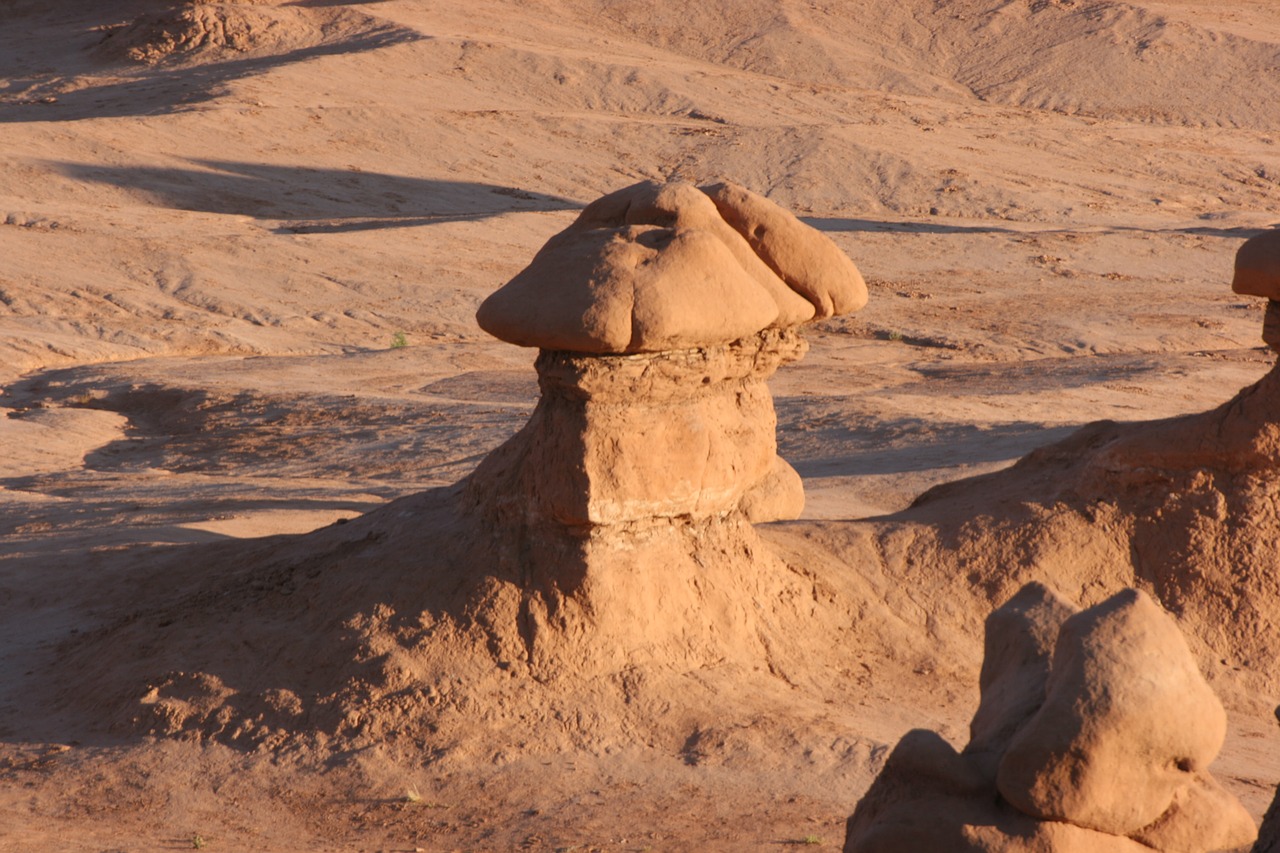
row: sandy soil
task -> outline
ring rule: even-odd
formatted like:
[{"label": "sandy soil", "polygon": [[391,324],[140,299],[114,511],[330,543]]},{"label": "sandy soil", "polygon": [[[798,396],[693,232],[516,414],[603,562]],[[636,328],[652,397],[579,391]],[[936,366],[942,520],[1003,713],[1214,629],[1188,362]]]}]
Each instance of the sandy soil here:
[{"label": "sandy soil", "polygon": [[[1210,409],[1267,371],[1274,357],[1260,346],[1262,304],[1229,292],[1232,257],[1241,240],[1279,222],[1280,14],[1268,0],[994,3],[741,2],[614,4],[600,0],[187,4],[0,1],[0,635],[0,850],[281,850],[739,850],[842,839],[843,822],[903,731],[928,726],[961,743],[978,695],[969,645],[945,674],[905,661],[831,655],[832,693],[773,726],[725,721],[733,736],[549,750],[503,748],[446,756],[399,741],[329,752],[123,732],[93,717],[61,659],[76,642],[220,566],[209,554],[250,555],[242,540],[306,533],[460,479],[529,417],[537,394],[531,354],[488,338],[473,323],[474,308],[595,196],[644,178],[732,178],[770,196],[831,236],[860,265],[872,292],[866,310],[809,328],[810,355],[774,378],[780,452],[804,476],[811,522],[892,516],[930,485],[1000,468],[1094,420],[1136,421]],[[1231,735],[1214,772],[1260,818],[1280,777],[1274,695],[1230,702]],[[782,707],[774,697],[742,710],[740,721]]]}]

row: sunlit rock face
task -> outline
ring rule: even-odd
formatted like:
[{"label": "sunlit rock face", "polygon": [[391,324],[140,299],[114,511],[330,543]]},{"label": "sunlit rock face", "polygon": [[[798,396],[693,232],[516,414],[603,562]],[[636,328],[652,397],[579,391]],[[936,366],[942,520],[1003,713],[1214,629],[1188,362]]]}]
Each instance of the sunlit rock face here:
[{"label": "sunlit rock face", "polygon": [[645,182],[611,193],[588,205],[574,223],[548,241],[527,268],[483,302],[476,317],[483,329],[508,342],[541,349],[536,365],[543,397],[528,426],[480,465],[468,488],[473,503],[500,522],[581,535],[675,519],[697,521],[739,515],[754,523],[798,517],[804,505],[799,475],[776,454],[776,415],[766,381],[780,365],[800,358],[807,348],[796,327],[812,319],[858,309],[866,302],[866,287],[854,264],[827,237],[758,194],[726,181],[700,189],[690,184]]},{"label": "sunlit rock face", "polygon": [[914,731],[905,735],[848,822],[845,853],[918,849],[989,851],[1007,853],[1159,850],[1168,853],[1198,853],[1239,847],[1252,841],[1257,833],[1248,812],[1207,772],[1225,737],[1226,713],[1199,671],[1175,621],[1144,593],[1130,588],[1082,611],[1041,585],[1030,584],[988,618],[980,702],[967,748],[959,752],[934,732]]}]

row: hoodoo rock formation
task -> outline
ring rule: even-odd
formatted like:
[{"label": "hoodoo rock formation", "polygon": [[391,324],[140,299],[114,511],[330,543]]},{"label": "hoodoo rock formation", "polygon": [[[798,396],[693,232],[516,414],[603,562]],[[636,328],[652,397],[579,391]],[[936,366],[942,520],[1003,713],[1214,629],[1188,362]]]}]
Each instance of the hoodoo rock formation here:
[{"label": "hoodoo rock formation", "polygon": [[612,574],[623,564],[642,574],[673,562],[663,551],[691,555],[713,542],[727,553],[748,553],[765,547],[749,533],[749,523],[796,518],[804,507],[800,477],[776,452],[776,417],[766,381],[780,365],[801,358],[807,346],[794,327],[817,316],[856,309],[866,302],[866,287],[854,264],[827,238],[759,195],[727,182],[702,190],[686,183],[642,183],[606,196],[587,206],[575,222],[550,240],[525,270],[484,302],[477,315],[481,327],[505,341],[541,349],[536,365],[543,397],[526,428],[481,464],[466,487],[468,504],[488,521],[531,577],[564,593],[586,590],[589,567]]},{"label": "hoodoo rock formation", "polygon": [[[808,348],[795,327],[815,317],[862,307],[867,289],[855,266],[830,240],[763,197],[728,182],[704,189],[685,183],[642,183],[606,195],[586,207],[574,223],[548,241],[527,268],[487,299],[476,314],[481,327],[507,342],[541,349],[536,362],[542,396],[526,427],[482,462],[465,487],[466,513],[488,526],[502,562],[528,586],[530,660],[550,673],[546,637],[573,637],[576,612],[591,625],[593,650],[567,654],[579,668],[614,660],[634,662],[636,650],[659,649],[676,659],[741,655],[759,645],[758,611],[749,602],[779,591],[743,586],[767,582],[768,547],[755,536],[750,524],[798,517],[805,501],[799,475],[776,454],[776,415],[766,381],[780,365],[800,358]],[[647,609],[660,600],[664,615],[658,620]]]},{"label": "hoodoo rock formation", "polygon": [[1226,714],[1199,671],[1173,619],[1143,593],[1129,588],[1082,612],[1040,584],[1030,584],[988,618],[981,678],[981,702],[971,724],[970,743],[960,754],[933,732],[917,730],[903,737],[879,777],[849,820],[846,853],[911,850],[1050,851],[1057,853],[1154,850],[1187,853],[1233,848],[1253,841],[1256,830],[1247,812],[1206,770],[1224,742]]},{"label": "hoodoo rock formation", "polygon": [[[506,521],[529,527],[575,531],[677,518],[706,519],[741,510],[753,522],[797,517],[804,504],[799,476],[776,453],[776,415],[764,381],[782,364],[802,357],[806,346],[793,327],[815,316],[815,304],[862,305],[866,289],[855,267],[829,240],[763,198],[733,185],[735,202],[772,212],[776,223],[766,234],[777,247],[762,260],[745,237],[724,220],[712,198],[692,185],[643,183],[605,196],[588,206],[569,228],[552,238],[525,270],[482,304],[477,316],[482,328],[509,342],[542,349],[537,363],[543,399],[525,431],[479,466],[469,492]],[[823,242],[838,259],[821,268],[786,265],[788,245]],[[812,303],[788,286],[790,280],[803,280]],[[737,218],[761,234],[765,228]]]},{"label": "hoodoo rock formation", "polygon": [[[253,746],[311,738],[317,743],[430,742],[458,762],[503,742],[513,750],[614,749],[636,732],[677,746],[732,708],[828,681],[829,670],[812,662],[853,624],[885,623],[865,642],[887,644],[895,628],[860,578],[839,576],[827,584],[776,554],[752,525],[797,516],[804,505],[800,477],[777,453],[775,412],[765,379],[807,349],[796,325],[865,302],[867,289],[853,264],[828,239],[763,198],[739,187],[645,183],[605,196],[589,206],[479,309],[480,325],[504,340],[541,349],[535,361],[542,395],[528,423],[459,484],[404,497],[356,519],[289,540],[225,545],[202,556],[227,569],[199,574],[146,605],[149,615],[107,627],[91,641],[69,644],[62,659],[77,689],[55,701],[89,706],[108,728]],[[232,618],[243,644],[215,643]],[[110,673],[96,664],[104,645],[117,650]],[[830,590],[851,587],[847,600]],[[709,696],[724,704],[708,712]]]}]

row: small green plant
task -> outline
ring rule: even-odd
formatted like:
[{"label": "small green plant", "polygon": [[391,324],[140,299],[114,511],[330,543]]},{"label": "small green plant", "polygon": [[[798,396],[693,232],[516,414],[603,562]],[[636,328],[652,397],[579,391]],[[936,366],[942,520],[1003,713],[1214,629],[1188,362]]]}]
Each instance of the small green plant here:
[{"label": "small green plant", "polygon": [[390,346],[394,349],[406,347],[408,343],[406,336],[404,332],[398,331],[392,337]]},{"label": "small green plant", "polygon": [[902,333],[898,331],[890,331],[887,338],[891,341],[899,342],[902,341],[903,337]]},{"label": "small green plant", "polygon": [[817,845],[819,846],[823,844],[822,838],[816,835],[811,834],[805,836],[801,839],[801,843],[805,845]]},{"label": "small green plant", "polygon": [[422,803],[422,797],[419,791],[416,788],[412,787],[406,790],[404,797],[404,802],[411,804],[418,804]]},{"label": "small green plant", "polygon": [[207,843],[203,836],[199,834],[194,834],[191,838],[191,847],[194,849],[203,849]]}]

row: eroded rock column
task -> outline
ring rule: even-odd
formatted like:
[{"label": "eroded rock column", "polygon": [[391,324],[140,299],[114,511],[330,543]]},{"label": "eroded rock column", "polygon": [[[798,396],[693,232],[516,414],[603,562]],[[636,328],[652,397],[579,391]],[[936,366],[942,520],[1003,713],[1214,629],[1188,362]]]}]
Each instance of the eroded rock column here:
[{"label": "eroded rock column", "polygon": [[751,524],[798,517],[804,506],[800,476],[777,455],[775,407],[765,381],[782,365],[805,354],[800,324],[863,306],[867,290],[855,266],[828,238],[757,194],[728,183],[702,189],[685,183],[642,183],[600,198],[538,252],[528,267],[483,303],[476,316],[483,329],[508,342],[536,348],[541,398],[527,426],[483,461],[465,485],[466,516],[481,526],[497,561],[495,572],[521,591],[521,628],[534,670],[617,666],[645,656],[700,665],[709,660],[761,660],[758,602],[782,595],[788,575],[752,530]]},{"label": "eroded rock column", "polygon": [[782,364],[799,358],[807,347],[794,329],[766,329],[729,344],[668,352],[613,356],[591,356],[560,351],[541,351],[536,363],[542,396],[533,418],[517,440],[481,463],[470,490],[504,521],[531,526],[553,525],[581,534],[594,527],[615,526],[628,529],[668,519],[701,520],[742,511],[752,523],[797,517],[804,506],[800,477],[776,453],[776,414],[765,381]]}]

